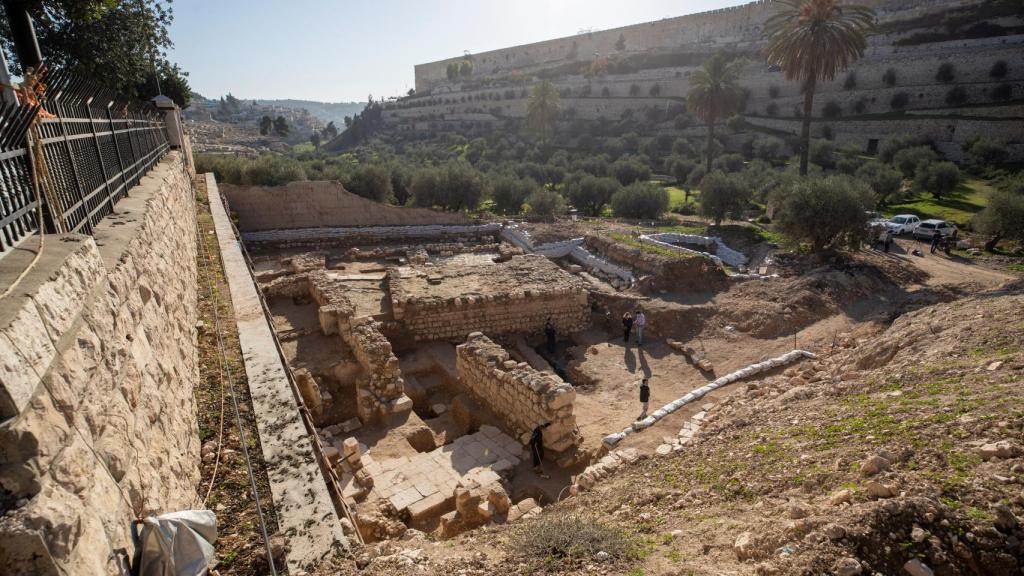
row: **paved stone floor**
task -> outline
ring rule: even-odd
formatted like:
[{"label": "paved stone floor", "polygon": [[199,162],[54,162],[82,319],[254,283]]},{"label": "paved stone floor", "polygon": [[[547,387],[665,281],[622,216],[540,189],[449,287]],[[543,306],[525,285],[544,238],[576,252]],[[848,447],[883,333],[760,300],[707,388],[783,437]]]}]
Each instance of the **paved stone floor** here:
[{"label": "paved stone floor", "polygon": [[[388,499],[399,512],[407,510],[414,521],[432,515],[441,513],[452,507],[455,488],[460,485],[468,486],[474,483],[485,486],[499,480],[502,475],[514,469],[525,455],[524,447],[517,441],[495,427],[484,425],[478,432],[457,438],[452,443],[428,452],[378,461],[368,454],[362,457],[364,468],[373,477],[374,485],[371,497]],[[356,486],[347,486],[347,490],[355,490]]]}]

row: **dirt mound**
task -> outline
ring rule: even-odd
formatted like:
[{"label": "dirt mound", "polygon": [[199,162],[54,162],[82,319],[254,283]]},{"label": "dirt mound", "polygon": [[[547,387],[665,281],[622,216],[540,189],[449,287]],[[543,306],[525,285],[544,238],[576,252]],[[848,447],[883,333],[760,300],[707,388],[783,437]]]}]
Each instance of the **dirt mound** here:
[{"label": "dirt mound", "polygon": [[[863,300],[900,302],[910,297],[906,287],[923,281],[926,275],[918,269],[897,263],[873,253],[863,253],[805,270],[809,265],[807,259],[789,260],[782,270],[782,277],[764,282],[753,281],[740,284],[716,297],[715,301],[724,321],[740,330],[758,338],[772,338],[795,332],[816,321],[841,312],[861,319],[877,310],[859,305]],[[937,291],[931,294],[916,294],[913,299],[929,303],[953,298],[954,294]]]}]

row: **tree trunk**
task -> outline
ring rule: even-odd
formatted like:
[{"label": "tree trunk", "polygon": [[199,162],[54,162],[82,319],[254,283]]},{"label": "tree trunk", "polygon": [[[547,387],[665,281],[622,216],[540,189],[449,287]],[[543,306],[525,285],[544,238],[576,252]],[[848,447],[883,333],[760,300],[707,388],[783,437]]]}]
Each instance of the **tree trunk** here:
[{"label": "tree trunk", "polygon": [[986,251],[990,252],[994,251],[995,248],[1002,237],[1002,234],[997,234],[985,243],[984,247]]},{"label": "tree trunk", "polygon": [[800,176],[806,176],[808,171],[810,132],[811,118],[816,80],[813,71],[811,75],[804,85],[804,107],[801,134],[801,143]]},{"label": "tree trunk", "polygon": [[706,164],[706,173],[709,174],[712,169],[713,151],[713,147],[715,127],[715,117],[710,117],[708,124],[707,157]]}]

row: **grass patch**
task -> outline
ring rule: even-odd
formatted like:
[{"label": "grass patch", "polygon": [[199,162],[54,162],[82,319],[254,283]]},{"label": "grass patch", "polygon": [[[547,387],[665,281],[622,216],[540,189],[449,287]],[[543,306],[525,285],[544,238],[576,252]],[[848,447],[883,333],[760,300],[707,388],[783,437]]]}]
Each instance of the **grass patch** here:
[{"label": "grass patch", "polygon": [[683,259],[697,257],[697,255],[684,252],[679,252],[657,245],[647,242],[641,242],[638,238],[625,234],[617,234],[613,233],[608,236],[615,241],[639,249],[644,253],[648,253],[674,259]]},{"label": "grass patch", "polygon": [[991,190],[991,186],[986,181],[975,179],[964,181],[956,190],[938,200],[929,193],[917,193],[912,197],[900,203],[890,205],[882,211],[887,217],[897,214],[907,213],[916,215],[923,219],[936,218],[945,220],[955,223],[959,228],[967,225],[975,214],[983,209],[988,204],[988,195]]},{"label": "grass patch", "polygon": [[687,205],[693,206],[695,210],[699,204],[698,199],[700,194],[699,190],[691,189],[688,202],[686,199],[686,194],[684,190],[677,186],[668,185],[663,187],[669,193],[669,209],[672,210]]}]

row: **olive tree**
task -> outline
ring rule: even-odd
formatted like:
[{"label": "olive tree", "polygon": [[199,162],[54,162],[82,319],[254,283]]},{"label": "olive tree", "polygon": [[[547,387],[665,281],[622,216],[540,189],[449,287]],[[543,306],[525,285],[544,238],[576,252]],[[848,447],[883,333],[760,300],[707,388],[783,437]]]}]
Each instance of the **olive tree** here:
[{"label": "olive tree", "polygon": [[820,253],[844,241],[855,243],[866,235],[868,218],[867,212],[875,207],[875,196],[866,184],[844,175],[793,181],[777,191],[775,221],[779,230],[797,240],[809,243],[812,252]]},{"label": "olive tree", "polygon": [[699,213],[703,216],[712,219],[717,227],[728,216],[739,217],[748,204],[751,196],[751,190],[744,178],[734,174],[726,174],[718,169],[704,176],[700,183],[701,192]]}]

